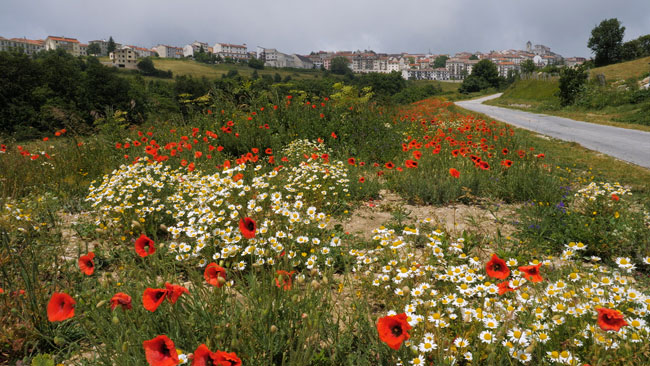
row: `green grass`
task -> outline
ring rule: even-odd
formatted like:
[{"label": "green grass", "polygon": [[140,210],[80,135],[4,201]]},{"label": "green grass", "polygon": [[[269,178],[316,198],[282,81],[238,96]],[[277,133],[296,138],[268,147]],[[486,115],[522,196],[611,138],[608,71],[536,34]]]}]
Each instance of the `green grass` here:
[{"label": "green grass", "polygon": [[635,60],[610,65],[592,69],[589,74],[593,77],[599,74],[604,74],[607,81],[612,81],[625,80],[631,78],[638,79],[650,72],[650,57],[646,57]]},{"label": "green grass", "polygon": [[[174,76],[190,76],[198,78],[205,77],[209,79],[219,78],[231,71],[236,70],[242,76],[250,77],[255,70],[246,65],[232,64],[221,64],[213,65],[201,63],[192,60],[176,59],[167,59],[157,58],[153,59],[155,68],[162,70],[171,70]],[[257,71],[259,76],[267,75],[274,76],[277,72],[283,79],[288,76],[292,78],[299,79],[313,78],[317,75],[321,75],[320,70],[290,70],[269,68]]]},{"label": "green grass", "polygon": [[519,80],[514,83],[507,89],[503,93],[502,98],[506,98],[515,101],[534,103],[541,103],[548,102],[555,103],[559,102],[559,98],[555,95],[558,91],[559,83],[557,80],[534,80]]}]

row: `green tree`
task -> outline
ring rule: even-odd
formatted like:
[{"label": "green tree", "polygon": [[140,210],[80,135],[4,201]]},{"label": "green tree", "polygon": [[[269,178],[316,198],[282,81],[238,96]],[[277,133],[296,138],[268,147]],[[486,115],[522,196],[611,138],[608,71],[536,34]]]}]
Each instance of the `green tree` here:
[{"label": "green tree", "polygon": [[533,72],[536,70],[536,66],[534,62],[532,60],[528,59],[521,62],[520,66],[522,74],[528,74]]},{"label": "green tree", "polygon": [[595,66],[602,66],[614,63],[621,60],[622,43],[624,35],[625,29],[617,18],[612,18],[601,21],[601,23],[592,30],[590,38],[588,42],[588,47],[592,50],[595,55]]},{"label": "green tree", "polygon": [[446,67],[446,62],[449,58],[449,57],[445,55],[443,55],[436,57],[436,59],[434,61],[434,68],[442,68]]},{"label": "green tree", "polygon": [[469,59],[470,60],[477,60],[479,59],[477,55],[474,54],[470,56]]},{"label": "green tree", "polygon": [[331,72],[334,74],[344,75],[351,72],[351,69],[348,67],[349,61],[346,57],[339,56],[332,59],[330,67]]},{"label": "green tree", "polygon": [[264,69],[264,61],[256,58],[254,57],[253,57],[248,60],[248,66],[254,69],[260,70]]},{"label": "green tree", "polygon": [[97,43],[93,43],[89,45],[87,49],[87,54],[90,55],[97,55],[101,54],[101,48],[99,44]]},{"label": "green tree", "polygon": [[501,81],[499,75],[497,67],[493,62],[487,59],[485,59],[480,61],[473,67],[471,75],[484,79],[489,85],[493,87],[498,88]]},{"label": "green tree", "polygon": [[137,68],[145,75],[151,75],[155,74],[157,70],[154,65],[153,62],[150,57],[146,57],[141,60],[137,63]]},{"label": "green tree", "polygon": [[588,75],[583,65],[575,68],[564,67],[560,70],[559,89],[558,95],[561,103],[564,106],[570,105],[574,103],[577,97],[584,88]]},{"label": "green tree", "polygon": [[282,78],[280,74],[279,73],[275,73],[273,79],[274,77],[274,82],[279,83],[282,81]]},{"label": "green tree", "polygon": [[109,40],[107,46],[107,52],[110,53],[112,52],[116,49],[116,45],[111,35],[109,38]]}]

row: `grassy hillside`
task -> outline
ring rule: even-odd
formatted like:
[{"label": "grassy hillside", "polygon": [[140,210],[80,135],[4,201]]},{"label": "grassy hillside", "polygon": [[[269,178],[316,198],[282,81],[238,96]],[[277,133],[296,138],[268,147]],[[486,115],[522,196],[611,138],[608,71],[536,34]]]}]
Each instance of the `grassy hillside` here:
[{"label": "grassy hillside", "polygon": [[547,81],[543,80],[518,80],[507,89],[504,92],[502,98],[506,99],[510,99],[514,101],[539,103],[548,102],[554,103],[559,101],[558,97],[555,94],[557,93],[559,84],[557,80],[551,80]]},{"label": "grassy hillside", "polygon": [[[235,69],[242,76],[251,76],[255,70],[245,65],[227,64],[223,64],[213,65],[201,63],[192,60],[176,59],[162,59],[153,59],[154,64],[157,69],[164,70],[171,70],[174,76],[185,75],[195,77],[205,77],[211,79],[217,78]],[[320,74],[320,70],[287,70],[271,68],[267,68],[257,71],[260,76],[267,74],[273,76],[277,73],[283,78],[290,76],[297,79],[312,78]]]},{"label": "grassy hillside", "polygon": [[589,74],[593,77],[599,74],[603,74],[608,81],[612,81],[625,80],[630,78],[639,79],[650,72],[650,57],[646,57],[635,60],[621,63],[619,63],[592,69]]}]

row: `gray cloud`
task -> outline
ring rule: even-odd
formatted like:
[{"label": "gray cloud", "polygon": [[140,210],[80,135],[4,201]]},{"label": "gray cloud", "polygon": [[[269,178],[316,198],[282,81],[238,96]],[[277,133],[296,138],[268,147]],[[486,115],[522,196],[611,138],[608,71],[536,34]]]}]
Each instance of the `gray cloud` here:
[{"label": "gray cloud", "polygon": [[463,51],[484,51],[523,48],[526,41],[544,44],[564,56],[590,56],[590,51],[586,46],[592,28],[605,18],[617,17],[626,28],[626,40],[650,33],[650,0],[613,1],[609,0],[548,0],[544,1],[512,0],[331,0],[327,1],[269,0],[210,1],[192,0],[118,0],[108,1],[74,0],[3,0],[3,10],[0,14],[0,36],[9,37],[45,38],[49,35],[74,37],[83,42],[113,36],[117,42],[150,47],[160,43],[182,46],[193,41],[245,43],[252,49],[258,45],[275,48],[285,52],[307,53],[311,51],[371,49],[380,52],[416,52],[453,53]]}]

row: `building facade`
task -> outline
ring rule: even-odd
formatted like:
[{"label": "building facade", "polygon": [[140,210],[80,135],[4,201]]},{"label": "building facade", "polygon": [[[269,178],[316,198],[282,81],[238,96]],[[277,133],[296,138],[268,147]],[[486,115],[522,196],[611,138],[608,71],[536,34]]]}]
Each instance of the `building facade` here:
[{"label": "building facade", "polygon": [[236,60],[248,60],[249,56],[246,44],[241,45],[222,43],[216,43],[213,47],[213,53],[224,58],[230,58]]},{"label": "building facade", "polygon": [[45,41],[44,45],[46,50],[50,50],[63,49],[68,53],[74,56],[81,56],[80,43],[77,39],[71,38],[62,37],[54,36],[48,36]]},{"label": "building facade", "polygon": [[15,51],[19,51],[24,53],[28,55],[32,55],[37,53],[45,49],[44,45],[45,41],[41,40],[32,40],[24,38],[15,38],[7,39],[3,37],[0,37],[0,51],[6,51],[10,52]]},{"label": "building facade", "polygon": [[112,62],[113,66],[120,68],[133,69],[137,68],[138,56],[134,49],[132,49],[127,46],[116,50],[110,53],[109,56]]},{"label": "building facade", "polygon": [[165,45],[156,45],[158,46],[152,48],[152,50],[156,52],[160,58],[181,58],[183,55],[183,48]]}]

